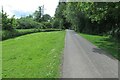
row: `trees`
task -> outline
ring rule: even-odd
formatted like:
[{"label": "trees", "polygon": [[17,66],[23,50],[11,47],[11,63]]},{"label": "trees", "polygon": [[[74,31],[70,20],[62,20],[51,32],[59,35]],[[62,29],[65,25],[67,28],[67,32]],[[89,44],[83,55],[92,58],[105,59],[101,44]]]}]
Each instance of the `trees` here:
[{"label": "trees", "polygon": [[12,18],[8,18],[7,12],[6,14],[3,10],[3,7],[2,9],[2,29],[5,30],[11,31],[15,29],[14,28],[17,24],[16,19],[15,21],[14,15]]},{"label": "trees", "polygon": [[[64,1],[63,3],[59,3],[59,4],[56,10],[55,15],[55,19],[54,24],[55,22],[54,28],[56,26],[61,29],[69,28],[68,27],[68,21],[66,19],[65,14],[64,16],[65,12],[64,12],[66,8],[66,3]],[[57,22],[58,25],[56,25]]]},{"label": "trees", "polygon": [[42,16],[41,21],[46,22],[50,21],[51,20],[51,16],[48,14],[46,14]]},{"label": "trees", "polygon": [[[120,15],[120,3],[114,2],[108,3],[110,2],[98,2],[100,3],[96,2],[73,2],[75,3],[70,2],[64,3],[66,2],[60,2],[56,10],[55,17],[56,22],[55,20],[55,22],[59,24],[59,27],[61,25],[60,24],[64,24],[62,25],[61,26],[65,26],[65,24],[67,21],[67,26],[68,24],[69,28],[71,28],[78,32],[83,32],[93,34],[103,35],[104,34],[109,34],[117,38],[118,38],[119,35],[120,37],[120,17],[119,19]],[[71,27],[69,26],[72,25]],[[67,27],[63,27],[65,28]]]},{"label": "trees", "polygon": [[35,21],[40,22],[41,22],[42,13],[41,12],[42,8],[43,7],[39,6],[39,9],[34,12],[34,17]]},{"label": "trees", "polygon": [[99,28],[98,32],[103,34],[104,33],[108,33],[109,31],[109,34],[115,37],[118,37],[120,32],[119,33],[120,29],[120,25],[119,27],[120,21],[119,16],[120,18],[120,11],[119,13],[120,7],[120,3],[99,3],[95,2],[93,3],[84,3],[85,7],[82,8],[84,9],[82,9],[87,16],[93,23],[96,22],[97,24],[98,30]]},{"label": "trees", "polygon": [[48,14],[44,14],[43,16],[42,11],[42,5],[41,7],[40,5],[39,10],[36,10],[33,15],[34,15],[33,18],[34,20],[38,22],[39,25],[40,23],[41,27],[37,26],[40,28],[51,28],[51,22],[50,24],[51,16]]},{"label": "trees", "polygon": [[59,20],[56,18],[54,18],[52,22],[52,27],[55,28],[59,28]]},{"label": "trees", "polygon": [[65,12],[66,14],[65,13],[66,17],[66,18],[72,25],[72,29],[73,29],[78,32],[82,32],[82,31],[85,26],[85,17],[82,11],[79,10],[78,3],[67,3],[67,7]]},{"label": "trees", "polygon": [[0,31],[2,28],[2,13],[0,11]]},{"label": "trees", "polygon": [[34,18],[33,20],[32,15],[28,15],[30,16],[22,17],[19,19],[17,19],[18,24],[19,25],[15,27],[18,29],[25,29],[38,28],[42,28],[42,27],[41,23],[34,21]]}]

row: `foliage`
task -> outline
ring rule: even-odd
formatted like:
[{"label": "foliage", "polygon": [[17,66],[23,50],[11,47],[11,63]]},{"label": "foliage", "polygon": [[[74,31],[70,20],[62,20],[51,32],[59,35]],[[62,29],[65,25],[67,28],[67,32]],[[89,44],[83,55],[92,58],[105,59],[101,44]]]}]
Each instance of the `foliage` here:
[{"label": "foliage", "polygon": [[20,29],[25,29],[38,28],[42,27],[43,26],[39,23],[30,18],[24,17],[22,18],[21,18],[17,20],[18,22],[18,26],[15,28]]},{"label": "foliage", "polygon": [[[71,3],[67,4],[66,12],[65,10],[67,20],[71,23],[73,27],[71,28],[78,32],[82,32],[82,31],[85,26],[85,17],[83,13],[84,12],[79,11],[79,7],[78,6],[77,7],[78,3],[73,3],[75,4],[72,3]],[[72,13],[72,11],[73,11],[73,12]]]},{"label": "foliage", "polygon": [[46,22],[50,21],[51,20],[51,16],[48,14],[44,14],[41,19],[41,21]]},{"label": "foliage", "polygon": [[15,29],[13,28],[16,27],[17,23],[15,20],[14,15],[12,18],[8,18],[7,12],[6,14],[3,10],[3,7],[2,9],[2,29],[5,30],[11,31]]},{"label": "foliage", "polygon": [[39,9],[34,12],[34,17],[35,21],[40,22],[41,22],[42,12],[42,8],[43,7],[39,6]]},{"label": "foliage", "polygon": [[[15,19],[14,16],[15,18],[15,14],[13,17],[9,18],[8,17],[7,13],[4,13],[3,9],[1,14],[2,16],[1,20],[2,18],[2,24],[3,22],[2,26],[3,32],[1,32],[2,40],[4,40],[18,36],[31,33],[36,32],[42,31],[40,30],[43,29],[53,28],[51,23],[52,19],[50,15],[46,14],[42,16],[41,9],[41,8],[40,6],[38,11],[37,12],[36,10],[34,15],[29,15],[25,17],[21,17],[20,19]],[[15,29],[30,29],[32,30],[27,30],[24,32],[20,32]],[[45,30],[48,31],[50,30]]]},{"label": "foliage", "polygon": [[52,28],[52,26],[50,22],[42,22],[42,23],[44,26],[42,29]]},{"label": "foliage", "polygon": [[56,18],[54,18],[52,22],[52,27],[55,28],[60,28],[58,27],[59,25],[59,20]]},{"label": "foliage", "polygon": [[[43,15],[40,19],[40,21],[34,20],[37,19],[33,17],[35,16],[31,15],[25,17],[21,17],[20,19],[17,19],[18,25],[16,28],[19,29],[32,29],[30,28],[42,29],[51,28],[51,19],[52,19],[50,15],[47,14]],[[36,17],[37,17],[37,16],[36,15]]]},{"label": "foliage", "polygon": [[[19,36],[33,33],[40,32],[47,32],[56,31],[60,31],[60,29],[38,29],[34,28],[36,29],[18,29],[11,31],[6,30],[0,31],[0,34],[2,34],[2,40],[7,40],[5,39],[13,38]],[[1,40],[1,39],[0,38],[0,40]]]},{"label": "foliage", "polygon": [[66,3],[64,1],[63,3],[59,3],[59,4],[56,10],[55,14],[55,18],[53,24],[54,24],[53,27],[58,27],[59,29],[63,29],[68,28],[68,27],[70,23],[68,23],[68,20],[67,22],[65,15],[64,17],[64,12],[66,8]]},{"label": "foliage", "polygon": [[99,36],[95,35],[83,34],[79,34],[82,36],[97,46],[102,49],[107,51],[109,53],[116,58],[120,60],[120,57],[117,55],[120,54],[119,50],[120,48],[120,43],[112,39],[108,36]]},{"label": "foliage", "polygon": [[2,22],[2,13],[0,11],[0,28],[1,30]]},{"label": "foliage", "polygon": [[22,30],[24,31],[15,30],[11,31],[5,30],[2,31],[2,40],[6,40],[7,39],[12,38],[23,35],[32,33],[39,32],[39,31],[34,29],[31,29],[27,30]]},{"label": "foliage", "polygon": [[[65,24],[66,22],[69,27],[68,28],[69,28],[73,29],[78,32],[82,32],[92,34],[104,35],[105,34],[111,35],[113,37],[117,39],[120,39],[119,37],[120,35],[120,17],[119,19],[120,15],[120,3],[118,2],[98,2],[100,3],[96,2],[73,2],[75,3],[70,2],[64,3],[66,2],[60,2],[56,10],[55,17],[55,25],[59,25],[58,28],[63,28],[59,26],[64,26],[64,22]],[[65,28],[67,28],[68,27],[64,27]]]},{"label": "foliage", "polygon": [[[2,77],[5,78],[40,78],[56,78],[60,77],[60,71],[62,55],[62,51],[64,47],[64,43],[65,33],[64,31],[56,31],[54,32],[44,32],[38,33],[22,36],[12,39],[11,39],[4,41],[1,43],[0,44],[2,44],[3,53],[2,57],[3,57],[2,73],[3,71]],[[11,73],[12,71],[12,75]]]}]

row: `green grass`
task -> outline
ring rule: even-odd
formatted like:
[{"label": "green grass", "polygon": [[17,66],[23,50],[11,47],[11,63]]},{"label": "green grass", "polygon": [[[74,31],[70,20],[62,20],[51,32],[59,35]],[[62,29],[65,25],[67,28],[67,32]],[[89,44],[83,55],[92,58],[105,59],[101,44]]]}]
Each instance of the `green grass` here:
[{"label": "green grass", "polygon": [[102,36],[92,35],[84,34],[80,33],[80,35],[88,40],[100,48],[111,54],[111,55],[120,60],[119,56],[117,55],[120,54],[119,50],[120,48],[120,43],[119,43],[116,41],[112,39],[111,39],[107,36]]},{"label": "green grass", "polygon": [[64,46],[64,43],[65,31],[56,31],[54,32],[43,32],[31,34],[26,35],[14,38],[15,39],[10,39],[3,41],[2,40],[3,53],[2,51],[3,59],[3,65],[2,63],[3,70],[2,68],[3,73],[3,75],[2,73],[3,78],[55,78],[60,77],[61,62],[62,54]]}]

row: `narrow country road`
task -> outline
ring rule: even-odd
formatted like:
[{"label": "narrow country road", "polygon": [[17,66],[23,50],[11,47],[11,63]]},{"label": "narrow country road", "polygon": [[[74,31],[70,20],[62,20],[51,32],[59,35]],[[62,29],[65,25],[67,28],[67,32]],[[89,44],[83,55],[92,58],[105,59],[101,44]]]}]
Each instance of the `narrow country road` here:
[{"label": "narrow country road", "polygon": [[62,74],[62,78],[118,78],[118,60],[115,59],[110,56],[109,56],[102,50],[98,48],[94,45],[76,33],[72,30],[66,30],[65,48],[64,51],[63,59]]}]

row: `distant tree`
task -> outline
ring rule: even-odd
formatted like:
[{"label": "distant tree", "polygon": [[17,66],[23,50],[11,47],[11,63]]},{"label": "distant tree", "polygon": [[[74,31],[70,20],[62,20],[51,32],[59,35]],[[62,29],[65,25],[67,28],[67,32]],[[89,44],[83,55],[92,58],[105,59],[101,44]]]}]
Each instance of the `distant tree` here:
[{"label": "distant tree", "polygon": [[40,6],[38,11],[37,9],[34,13],[34,17],[35,21],[40,22],[41,22],[42,13],[41,10],[42,12],[42,7]]},{"label": "distant tree", "polygon": [[0,30],[2,26],[2,13],[0,11]]},{"label": "distant tree", "polygon": [[2,7],[2,28],[3,30],[7,30],[10,31],[15,29],[13,28],[15,25],[14,23],[15,21],[14,15],[12,18],[8,18],[7,12],[6,14],[4,11]]},{"label": "distant tree", "polygon": [[48,14],[46,14],[42,16],[41,20],[45,22],[47,22],[51,20],[51,16]]},{"label": "distant tree", "polygon": [[33,15],[30,15],[28,16],[25,17],[28,18],[33,19]]},{"label": "distant tree", "polygon": [[25,16],[27,17],[22,17],[19,19],[17,19],[18,25],[16,28],[19,29],[28,29],[35,28],[39,29],[45,26],[43,24],[36,21],[34,21],[34,19],[30,16]]},{"label": "distant tree", "polygon": [[14,15],[10,18],[11,20],[12,26],[14,29],[17,25],[18,26],[17,20],[15,19],[15,15]]}]

